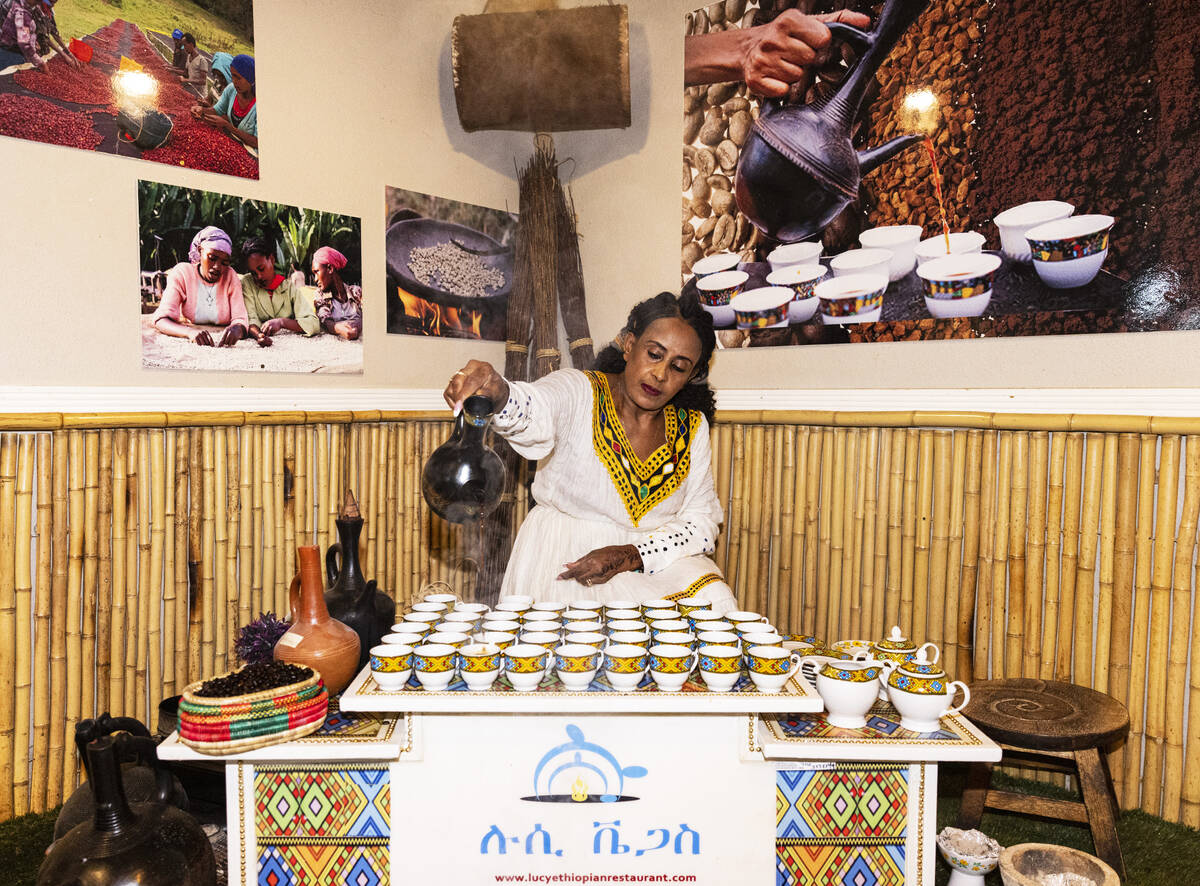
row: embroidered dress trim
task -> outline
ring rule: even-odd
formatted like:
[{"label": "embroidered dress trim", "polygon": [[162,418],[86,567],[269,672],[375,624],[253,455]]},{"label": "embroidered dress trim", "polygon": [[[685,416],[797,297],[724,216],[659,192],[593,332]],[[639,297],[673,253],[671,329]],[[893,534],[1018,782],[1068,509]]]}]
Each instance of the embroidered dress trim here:
[{"label": "embroidered dress trim", "polygon": [[624,504],[632,523],[636,527],[642,517],[676,490],[687,476],[690,465],[690,443],[701,416],[700,412],[667,406],[664,410],[666,441],[643,462],[636,456],[617,415],[607,377],[602,373],[588,370],[587,375],[593,386],[594,397],[593,420],[593,444],[598,457],[605,466]]},{"label": "embroidered dress trim", "polygon": [[721,575],[714,573],[707,573],[696,580],[681,591],[667,595],[664,599],[676,601],[693,596],[696,592],[709,585],[723,580]]}]

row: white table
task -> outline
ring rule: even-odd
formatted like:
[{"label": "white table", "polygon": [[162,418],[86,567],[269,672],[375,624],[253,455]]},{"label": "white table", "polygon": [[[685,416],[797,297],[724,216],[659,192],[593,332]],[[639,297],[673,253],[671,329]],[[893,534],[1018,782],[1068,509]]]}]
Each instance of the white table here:
[{"label": "white table", "polygon": [[[820,700],[805,683],[791,684],[786,694],[682,692],[565,692],[549,681],[538,693],[383,691],[363,671],[341,697],[343,727],[315,736],[228,758],[230,884],[313,882],[495,884],[498,876],[590,875],[692,876],[697,884],[840,882],[846,872],[863,874],[862,883],[933,884],[937,762],[945,760],[996,760],[1001,750],[956,715],[943,720],[945,732],[926,737],[896,731],[884,708],[868,730],[830,731],[819,713]],[[164,759],[200,758],[172,737],[159,750]]]}]

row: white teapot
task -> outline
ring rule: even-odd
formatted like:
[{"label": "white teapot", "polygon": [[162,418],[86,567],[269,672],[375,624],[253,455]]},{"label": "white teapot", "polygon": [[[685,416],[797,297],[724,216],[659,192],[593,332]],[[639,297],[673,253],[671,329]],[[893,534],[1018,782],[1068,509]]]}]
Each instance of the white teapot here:
[{"label": "white teapot", "polygon": [[[901,628],[894,624],[888,636],[871,644],[866,654],[869,659],[881,663],[890,661],[898,665],[911,661],[920,653],[928,654],[932,663],[939,661],[940,651],[934,643],[928,642],[918,647],[915,643],[904,637]],[[880,678],[879,696],[880,700],[887,700],[886,680],[889,673],[885,671]]]},{"label": "white teapot", "polygon": [[931,654],[930,662],[936,663],[941,653],[935,643],[928,642],[918,647],[915,643],[904,637],[900,627],[896,625],[891,628],[888,637],[875,642],[869,647],[871,656],[876,662],[891,661],[900,664],[912,660],[919,653]]},{"label": "white teapot", "polygon": [[[902,663],[886,662],[881,666],[887,671],[886,682],[888,698],[901,716],[901,728],[923,733],[935,732],[940,729],[940,717],[961,710],[970,700],[969,688],[961,681],[949,681],[944,670],[928,658],[922,649],[912,660]],[[962,704],[951,706],[956,687],[961,687],[964,696]]]}]

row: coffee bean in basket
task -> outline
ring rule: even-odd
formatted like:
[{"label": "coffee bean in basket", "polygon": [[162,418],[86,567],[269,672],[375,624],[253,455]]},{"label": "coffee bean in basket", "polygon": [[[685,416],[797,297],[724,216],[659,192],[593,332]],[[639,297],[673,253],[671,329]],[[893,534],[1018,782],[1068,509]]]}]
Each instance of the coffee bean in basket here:
[{"label": "coffee bean in basket", "polygon": [[230,697],[255,693],[279,687],[286,686],[309,679],[314,672],[309,668],[275,660],[251,664],[242,669],[223,676],[207,680],[193,693],[198,697]]}]

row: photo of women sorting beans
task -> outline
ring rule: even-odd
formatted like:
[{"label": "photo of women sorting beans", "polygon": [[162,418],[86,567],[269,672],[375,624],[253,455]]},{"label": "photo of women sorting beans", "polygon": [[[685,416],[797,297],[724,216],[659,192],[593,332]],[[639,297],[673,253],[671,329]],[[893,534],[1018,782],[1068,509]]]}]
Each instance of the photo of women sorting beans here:
[{"label": "photo of women sorting beans", "polygon": [[139,183],[142,366],[146,368],[341,373],[362,373],[363,304],[359,218],[145,181]]}]

